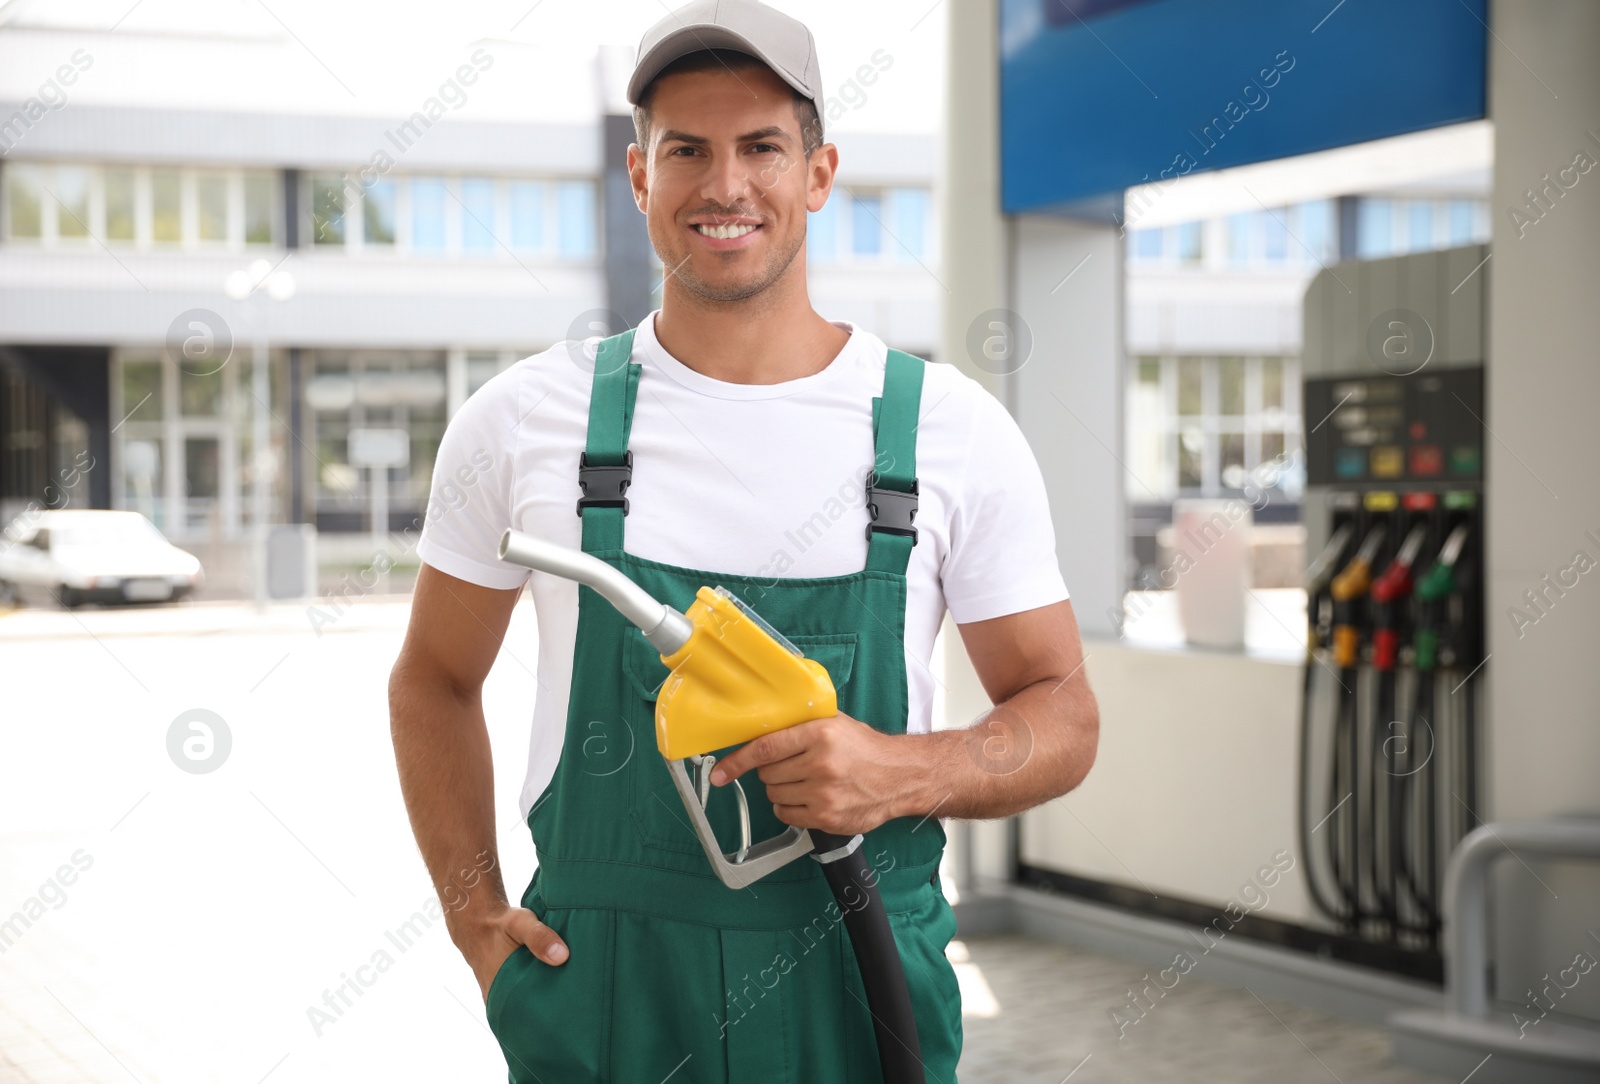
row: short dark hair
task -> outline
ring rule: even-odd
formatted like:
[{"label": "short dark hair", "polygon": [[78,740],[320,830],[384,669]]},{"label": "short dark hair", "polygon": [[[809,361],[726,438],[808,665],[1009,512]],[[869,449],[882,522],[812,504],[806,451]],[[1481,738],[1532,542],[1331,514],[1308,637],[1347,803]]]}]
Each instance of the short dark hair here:
[{"label": "short dark hair", "polygon": [[[657,83],[662,77],[672,74],[724,69],[734,71],[768,67],[763,61],[751,54],[730,49],[705,49],[686,54],[665,66],[641,92],[640,101],[632,110],[638,145],[647,151],[651,119],[651,105]],[[795,112],[801,130],[803,154],[807,159],[822,143],[822,123],[815,103],[790,86]]]}]

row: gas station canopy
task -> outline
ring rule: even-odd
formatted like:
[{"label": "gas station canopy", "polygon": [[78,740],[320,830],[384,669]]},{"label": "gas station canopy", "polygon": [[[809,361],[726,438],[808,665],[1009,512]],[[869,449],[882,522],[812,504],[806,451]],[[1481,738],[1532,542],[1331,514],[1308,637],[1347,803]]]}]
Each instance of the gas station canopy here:
[{"label": "gas station canopy", "polygon": [[1003,209],[1008,213],[1047,211],[1089,217],[1121,216],[1121,192],[1130,186],[1168,182],[1188,174],[1312,152],[1485,117],[1486,0],[1413,0],[1375,5],[1329,0],[1233,0],[1225,5],[1202,0],[1003,0],[1001,14],[1001,152]]}]

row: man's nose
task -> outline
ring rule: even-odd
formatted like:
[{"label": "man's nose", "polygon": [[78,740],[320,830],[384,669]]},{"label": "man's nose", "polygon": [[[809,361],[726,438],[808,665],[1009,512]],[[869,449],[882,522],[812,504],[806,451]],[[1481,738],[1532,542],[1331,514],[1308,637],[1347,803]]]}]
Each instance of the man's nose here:
[{"label": "man's nose", "polygon": [[754,202],[756,194],[753,189],[748,171],[737,155],[728,154],[717,156],[703,178],[701,197],[729,210],[750,206]]}]

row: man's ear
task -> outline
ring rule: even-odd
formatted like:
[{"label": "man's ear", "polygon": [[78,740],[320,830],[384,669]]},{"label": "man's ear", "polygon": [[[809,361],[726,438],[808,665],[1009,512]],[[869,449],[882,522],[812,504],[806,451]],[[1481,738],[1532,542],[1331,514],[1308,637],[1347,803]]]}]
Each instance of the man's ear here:
[{"label": "man's ear", "polygon": [[648,201],[648,186],[647,155],[636,143],[629,146],[626,161],[636,205],[641,213],[647,213]]},{"label": "man's ear", "polygon": [[838,153],[836,145],[827,142],[816,149],[807,162],[807,192],[806,205],[809,212],[820,211],[827,201],[834,183],[838,165]]}]

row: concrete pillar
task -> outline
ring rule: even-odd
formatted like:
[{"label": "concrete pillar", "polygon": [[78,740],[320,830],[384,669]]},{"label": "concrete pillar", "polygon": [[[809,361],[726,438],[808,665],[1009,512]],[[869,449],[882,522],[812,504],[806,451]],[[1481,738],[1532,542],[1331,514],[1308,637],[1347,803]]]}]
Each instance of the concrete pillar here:
[{"label": "concrete pillar", "polygon": [[[1600,562],[1600,368],[1594,361],[1600,338],[1600,170],[1600,67],[1600,6],[1584,0],[1496,0],[1490,8],[1489,111],[1494,127],[1492,259],[1478,274],[1489,274],[1486,473],[1488,730],[1484,735],[1485,819],[1508,819],[1574,812],[1600,813],[1600,731],[1594,712],[1600,701],[1600,571],[1569,572],[1579,551]],[[1600,951],[1589,935],[1600,894],[1600,869],[1533,861],[1503,863],[1497,871],[1498,994],[1520,1004],[1546,971],[1570,965],[1575,953]],[[1600,984],[1569,991],[1559,1008],[1600,1020]],[[1544,599],[1537,610],[1528,603],[1529,592]]]},{"label": "concrete pillar", "polygon": [[946,5],[948,78],[942,166],[936,187],[943,244],[940,274],[949,291],[943,307],[939,359],[956,365],[1006,401],[1005,380],[973,359],[967,344],[969,327],[986,311],[1008,307],[1007,232],[1000,199],[998,0],[976,0]]},{"label": "concrete pillar", "polygon": [[1013,378],[1017,406],[1013,411],[1038,459],[1046,484],[1056,536],[1057,553],[1084,639],[1117,637],[1127,578],[1128,550],[1125,497],[1129,485],[1140,486],[1125,467],[1123,387],[1123,240],[1114,222],[1026,214],[1016,219],[1014,236],[1012,305],[1032,335],[1031,354]]},{"label": "concrete pillar", "polygon": [[[1122,240],[1115,224],[1035,215],[1009,220],[1000,212],[998,1],[947,4],[949,75],[942,175],[938,194],[944,245],[941,274],[950,292],[944,307],[940,356],[980,381],[1010,407],[1040,460],[1055,525],[1058,556],[1084,636],[1114,637],[1126,576],[1122,409]],[[975,888],[1012,878],[1016,825],[1015,821],[960,823],[951,835],[960,888]],[[945,714],[948,726],[969,726],[989,705],[952,622],[945,625]]]},{"label": "concrete pillar", "polygon": [[[976,363],[968,348],[968,330],[983,313],[1007,308],[1006,225],[1000,207],[998,0],[974,0],[944,5],[947,22],[947,86],[942,168],[936,186],[942,241],[941,277],[949,290],[942,309],[939,360],[954,365],[983,384],[1004,403],[1009,401],[1004,377]],[[1011,880],[1011,837],[1016,829],[1014,821],[952,821],[947,824],[954,888],[966,899],[986,881],[991,885]],[[976,675],[954,622],[947,615],[944,625],[944,715],[948,728],[969,726],[991,703]]]}]

